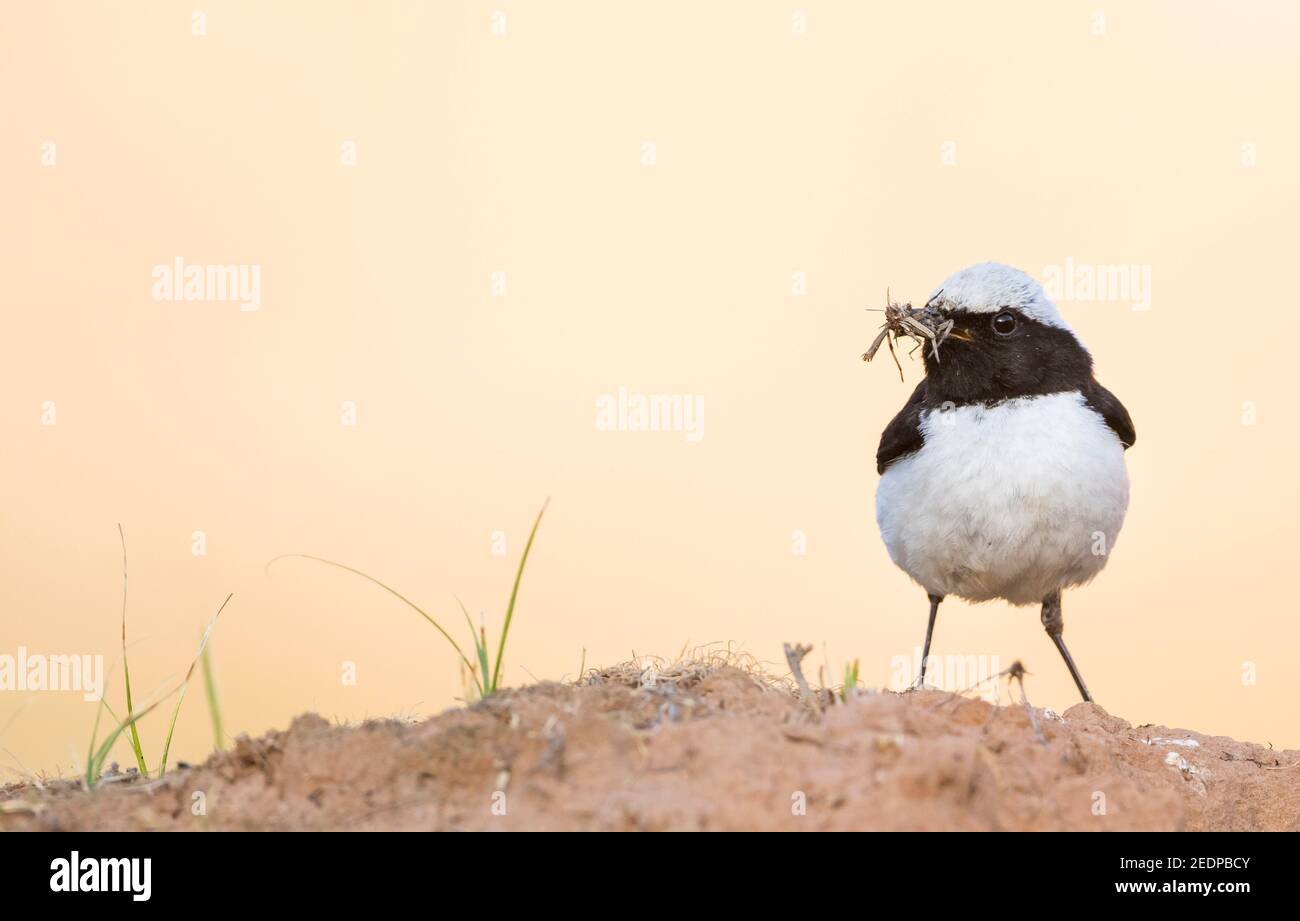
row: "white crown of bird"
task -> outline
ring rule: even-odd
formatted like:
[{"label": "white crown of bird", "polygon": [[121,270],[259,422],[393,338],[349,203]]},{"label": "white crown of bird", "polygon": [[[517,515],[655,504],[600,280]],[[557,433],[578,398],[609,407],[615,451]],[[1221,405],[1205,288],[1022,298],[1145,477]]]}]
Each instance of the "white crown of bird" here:
[{"label": "white crown of bird", "polygon": [[1062,317],[1057,307],[1046,294],[1042,285],[1023,271],[1004,264],[985,262],[968,267],[952,274],[932,292],[927,302],[935,301],[935,306],[948,310],[963,310],[974,313],[995,313],[1005,308],[1014,308],[1027,318],[1074,333]]}]

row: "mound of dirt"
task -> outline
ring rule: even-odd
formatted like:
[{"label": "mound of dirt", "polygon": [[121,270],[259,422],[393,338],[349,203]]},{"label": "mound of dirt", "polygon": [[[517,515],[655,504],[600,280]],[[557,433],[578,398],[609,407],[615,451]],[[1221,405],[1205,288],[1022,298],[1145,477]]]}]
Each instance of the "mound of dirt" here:
[{"label": "mound of dirt", "polygon": [[111,776],[92,794],[68,780],[0,788],[0,829],[245,830],[332,829],[572,829],[1300,830],[1300,754],[1177,729],[1131,725],[1092,704],[1080,704],[1059,715],[1022,706],[1004,707],[936,691],[861,694],[823,709],[802,702],[788,687],[744,668],[705,663],[664,668],[627,666],[590,673],[578,685],[546,683],[506,692],[420,723],[387,721],[335,727],[316,715],[302,715],[285,731],[238,743],[199,767],[180,769],[152,782],[127,774]]}]

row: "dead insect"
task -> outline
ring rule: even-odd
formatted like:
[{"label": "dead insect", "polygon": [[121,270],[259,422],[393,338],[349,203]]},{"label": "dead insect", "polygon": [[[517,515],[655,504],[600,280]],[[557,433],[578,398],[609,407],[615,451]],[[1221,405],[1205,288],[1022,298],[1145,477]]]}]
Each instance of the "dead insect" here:
[{"label": "dead insect", "polygon": [[921,309],[912,308],[910,302],[900,305],[891,301],[887,290],[887,305],[882,311],[885,315],[885,322],[876,338],[862,357],[864,361],[871,361],[883,342],[888,344],[893,358],[903,381],[903,372],[894,347],[895,341],[901,337],[911,338],[916,344],[912,351],[929,343],[935,360],[939,360],[938,348],[951,334],[954,324],[951,319],[945,319],[940,311],[933,305],[942,290]]}]

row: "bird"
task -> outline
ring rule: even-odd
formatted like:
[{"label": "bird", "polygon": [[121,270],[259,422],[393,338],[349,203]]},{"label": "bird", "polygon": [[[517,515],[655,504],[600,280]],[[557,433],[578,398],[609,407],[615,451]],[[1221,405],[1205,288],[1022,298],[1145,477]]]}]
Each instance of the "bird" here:
[{"label": "bird", "polygon": [[930,607],[917,685],[922,688],[939,606],[950,595],[975,603],[1002,599],[1014,606],[1041,605],[1040,619],[1085,701],[1093,699],[1063,639],[1062,591],[1088,582],[1105,567],[1124,521],[1130,493],[1125,453],[1136,441],[1135,427],[1123,403],[1095,379],[1091,355],[1037,280],[1012,266],[987,261],[961,270],[944,279],[925,304],[953,325],[941,348],[923,348],[925,374],[903,407],[882,432],[877,453],[876,519],[890,559],[926,591]]}]

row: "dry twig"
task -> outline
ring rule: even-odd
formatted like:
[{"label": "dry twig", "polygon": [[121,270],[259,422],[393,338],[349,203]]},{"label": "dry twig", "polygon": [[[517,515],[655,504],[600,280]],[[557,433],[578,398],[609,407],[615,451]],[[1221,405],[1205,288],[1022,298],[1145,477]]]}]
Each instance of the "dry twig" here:
[{"label": "dry twig", "polygon": [[820,710],[820,704],[810,687],[802,672],[801,663],[803,659],[812,649],[810,645],[798,644],[792,647],[789,643],[783,643],[783,650],[794,678],[798,686],[801,698],[806,702],[815,706]]}]

